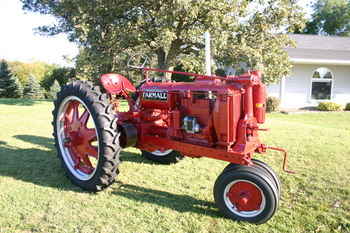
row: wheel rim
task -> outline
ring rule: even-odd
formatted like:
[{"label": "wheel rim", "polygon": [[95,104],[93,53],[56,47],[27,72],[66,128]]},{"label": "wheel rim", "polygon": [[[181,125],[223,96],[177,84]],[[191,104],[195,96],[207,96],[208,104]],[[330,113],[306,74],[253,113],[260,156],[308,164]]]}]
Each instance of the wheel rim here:
[{"label": "wheel rim", "polygon": [[264,209],[266,205],[265,197],[261,189],[255,184],[247,180],[237,180],[232,182],[227,185],[224,191],[224,199],[225,203],[229,210],[238,216],[248,218],[255,217],[261,213]]},{"label": "wheel rim", "polygon": [[174,150],[170,149],[167,149],[169,150],[158,150],[151,152],[153,155],[158,156],[165,156],[169,154]]},{"label": "wheel rim", "polygon": [[95,124],[91,116],[91,113],[82,100],[75,96],[69,96],[63,100],[58,112],[56,126],[57,124],[57,137],[62,157],[72,175],[81,180],[89,180],[95,174],[99,159],[98,136]]}]

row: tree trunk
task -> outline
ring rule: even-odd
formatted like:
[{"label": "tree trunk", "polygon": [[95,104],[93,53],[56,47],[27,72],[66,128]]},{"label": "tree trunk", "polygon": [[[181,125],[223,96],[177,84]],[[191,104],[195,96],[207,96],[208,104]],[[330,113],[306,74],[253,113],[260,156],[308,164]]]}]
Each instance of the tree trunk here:
[{"label": "tree trunk", "polygon": [[[170,67],[169,66],[166,61],[166,53],[163,48],[160,48],[156,51],[157,55],[158,68],[164,70],[169,70]],[[162,77],[163,81],[166,81],[171,79],[171,73],[158,73],[158,75],[160,75]]]}]

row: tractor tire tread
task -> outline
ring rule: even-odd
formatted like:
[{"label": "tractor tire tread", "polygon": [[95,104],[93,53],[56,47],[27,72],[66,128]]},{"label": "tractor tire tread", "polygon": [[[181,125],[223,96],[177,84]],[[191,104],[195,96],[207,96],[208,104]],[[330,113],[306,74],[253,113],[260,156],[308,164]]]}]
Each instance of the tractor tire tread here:
[{"label": "tractor tire tread", "polygon": [[[52,125],[54,126],[54,131],[53,135],[55,139],[55,144],[61,164],[66,171],[67,176],[72,182],[85,190],[95,192],[103,190],[112,184],[119,172],[118,167],[120,162],[119,155],[121,149],[118,140],[116,140],[119,136],[115,119],[113,114],[112,107],[106,95],[102,93],[100,88],[93,85],[90,81],[74,81],[62,87],[61,91],[57,93],[57,97],[54,102],[53,119]],[[92,118],[94,119],[99,140],[99,159],[96,171],[92,178],[86,181],[79,180],[70,173],[60,153],[61,153],[56,131],[57,125],[57,116],[60,104],[67,96],[75,96],[82,100],[89,110]]]}]

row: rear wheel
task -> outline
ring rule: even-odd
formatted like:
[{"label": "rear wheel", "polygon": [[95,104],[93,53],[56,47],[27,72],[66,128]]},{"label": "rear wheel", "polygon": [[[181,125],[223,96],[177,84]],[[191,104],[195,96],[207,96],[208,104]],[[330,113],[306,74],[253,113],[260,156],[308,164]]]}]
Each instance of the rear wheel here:
[{"label": "rear wheel", "polygon": [[167,164],[176,163],[182,159],[183,159],[183,157],[180,152],[169,149],[167,150],[156,150],[152,152],[150,152],[142,150],[142,155],[146,158],[150,160],[158,163]]},{"label": "rear wheel", "polygon": [[107,96],[100,91],[99,87],[93,87],[91,83],[85,82],[77,81],[64,86],[58,94],[53,113],[54,136],[58,155],[69,179],[75,184],[88,191],[98,191],[107,187],[113,183],[118,173],[119,156],[120,148],[118,140],[119,136],[115,117],[112,110],[112,106],[109,102]]},{"label": "rear wheel", "polygon": [[234,170],[228,170],[220,175],[216,181],[214,187],[214,198],[217,205],[224,215],[234,220],[252,222],[250,223],[260,224],[264,223],[272,217],[277,209],[278,203],[279,202],[277,189],[275,185],[267,176],[267,175],[260,170],[253,167],[242,166]]}]

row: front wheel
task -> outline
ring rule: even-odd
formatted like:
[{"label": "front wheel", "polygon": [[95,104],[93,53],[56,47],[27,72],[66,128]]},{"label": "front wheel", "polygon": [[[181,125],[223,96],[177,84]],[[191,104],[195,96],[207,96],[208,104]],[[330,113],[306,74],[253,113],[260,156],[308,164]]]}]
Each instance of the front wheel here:
[{"label": "front wheel", "polygon": [[214,187],[214,198],[217,205],[224,215],[234,220],[241,221],[245,221],[257,224],[262,224],[269,220],[274,214],[277,209],[278,203],[278,191],[274,183],[259,169],[252,167],[240,167],[234,170],[229,170],[221,174],[216,181]]},{"label": "front wheel", "polygon": [[180,161],[183,157],[180,152],[169,149],[167,150],[156,150],[152,152],[150,152],[142,150],[142,156],[152,161],[163,164],[167,164],[176,163]]},{"label": "front wheel", "polygon": [[[267,174],[271,180],[273,180],[274,183],[278,191],[280,197],[281,193],[281,183],[277,175],[271,167],[267,164],[257,159],[252,159],[253,165],[253,167],[260,169],[267,173]],[[230,170],[234,170],[238,168],[243,166],[244,165],[230,163],[224,168],[223,172],[229,171]]]},{"label": "front wheel", "polygon": [[58,155],[69,179],[75,184],[88,191],[99,191],[107,187],[113,183],[118,173],[119,156],[120,148],[118,140],[119,136],[117,128],[116,119],[113,113],[113,107],[109,102],[107,96],[100,91],[99,87],[94,87],[91,83],[76,81],[63,87],[61,91],[57,94],[57,98],[53,114],[54,137]]}]

